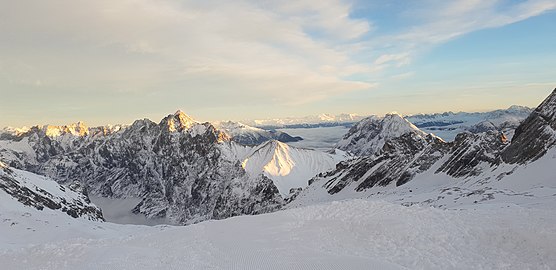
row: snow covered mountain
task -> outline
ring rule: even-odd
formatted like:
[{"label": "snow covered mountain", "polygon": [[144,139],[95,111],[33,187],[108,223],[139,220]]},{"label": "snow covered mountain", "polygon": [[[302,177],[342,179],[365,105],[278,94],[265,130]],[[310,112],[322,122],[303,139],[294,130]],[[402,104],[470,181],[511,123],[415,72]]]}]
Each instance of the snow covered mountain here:
[{"label": "snow covered mountain", "polygon": [[164,219],[173,224],[187,224],[209,219],[218,219],[236,215],[262,213],[279,209],[283,203],[283,199],[290,197],[290,189],[304,188],[313,176],[333,168],[344,156],[291,147],[275,140],[257,147],[248,145],[273,138],[282,139],[292,139],[288,134],[277,132],[270,132],[231,122],[217,123],[221,130],[208,123],[199,123],[179,110],[156,124],[148,119],[138,120],[129,126],[114,128],[87,128],[82,124],[57,127],[52,126],[34,127],[20,133],[13,133],[0,139],[0,156],[16,167],[53,177],[62,183],[69,183],[79,179],[95,197],[118,198],[137,198],[141,201],[133,208],[133,212],[154,219]]},{"label": "snow covered mountain", "polygon": [[55,211],[63,212],[74,218],[83,218],[91,220],[104,221],[101,210],[91,203],[86,192],[79,183],[72,183],[67,187],[63,186],[48,178],[24,171],[11,168],[0,161],[0,205],[8,207],[13,211],[26,212],[26,207],[30,207],[40,210],[49,209]]},{"label": "snow covered mountain", "polygon": [[[367,155],[342,161],[327,172],[314,177],[308,187],[286,200],[288,204],[283,208],[282,188],[274,184],[287,170],[291,176],[297,168],[319,168],[336,155],[295,148],[275,140],[255,147],[238,144],[209,124],[192,122],[179,113],[166,117],[159,124],[146,120],[139,120],[124,130],[90,139],[88,135],[70,140],[50,139],[41,128],[3,144],[12,146],[9,156],[14,163],[63,176],[73,174],[87,179],[91,190],[111,191],[114,196],[136,190],[155,201],[143,200],[138,208],[166,209],[167,218],[184,217],[187,224],[211,218],[279,211],[263,215],[245,216],[182,227],[122,225],[97,221],[87,215],[74,219],[70,212],[24,206],[21,201],[27,189],[61,204],[84,196],[77,186],[66,188],[39,176],[0,165],[0,260],[6,269],[81,269],[89,267],[127,269],[189,268],[194,269],[366,269],[370,266],[385,269],[555,269],[556,226],[554,166],[556,162],[556,90],[518,127],[511,141],[498,129],[477,133],[465,132],[448,142],[419,130],[396,115],[367,119],[348,137],[353,139],[351,147],[359,145],[356,138],[373,145]],[[35,155],[36,164],[25,161],[27,149]],[[43,203],[32,194],[33,203]],[[179,216],[174,209],[187,212]],[[181,201],[187,202],[187,207],[180,206]]]},{"label": "snow covered mountain", "polygon": [[[358,197],[355,193],[360,192],[367,195],[386,190],[394,190],[398,187],[416,179],[430,178],[435,179],[442,178],[451,183],[457,183],[453,189],[459,189],[468,182],[479,186],[510,178],[513,173],[520,170],[529,163],[541,157],[545,157],[543,162],[555,163],[554,156],[546,154],[554,151],[556,119],[556,88],[549,97],[517,128],[515,137],[510,142],[503,132],[492,130],[477,134],[467,132],[458,134],[453,142],[446,142],[432,135],[423,136],[424,132],[419,132],[407,125],[403,128],[396,129],[404,132],[393,133],[386,129],[384,135],[376,131],[378,125],[365,125],[367,123],[378,123],[376,118],[366,119],[354,127],[353,132],[347,137],[351,139],[348,150],[367,155],[356,159],[342,162],[333,170],[313,178],[309,187],[301,193],[293,203],[303,205],[303,197],[312,202],[320,199],[326,201],[333,198]],[[487,192],[483,186],[476,195],[481,195]],[[368,142],[359,144],[357,140]],[[374,134],[369,137],[362,134]],[[550,170],[548,165],[543,170]],[[398,119],[397,123],[404,123]],[[378,147],[369,148],[369,145]],[[363,129],[364,125],[368,130]],[[358,151],[357,146],[361,147]]]},{"label": "snow covered mountain", "polygon": [[219,219],[237,215],[263,213],[276,210],[284,203],[272,180],[262,175],[252,176],[247,174],[238,160],[230,158],[224,154],[230,152],[231,142],[227,134],[214,128],[210,123],[198,123],[180,111],[163,118],[158,124],[146,119],[136,121],[127,128],[111,133],[103,133],[96,136],[89,134],[79,135],[62,133],[58,136],[50,137],[47,133],[48,129],[33,128],[15,139],[0,141],[0,156],[13,166],[51,177],[62,183],[70,183],[78,180],[95,196],[114,198],[140,198],[140,203],[132,210],[151,218],[165,218],[168,222],[176,224],[188,224],[210,219]]},{"label": "snow covered mountain", "polygon": [[514,105],[506,109],[496,110],[488,112],[476,112],[472,113],[464,112],[450,112],[431,114],[420,114],[407,116],[406,119],[422,130],[428,133],[432,133],[448,141],[454,140],[457,134],[467,131],[474,133],[484,132],[490,130],[496,130],[504,132],[510,139],[513,134],[513,130],[531,113],[532,109],[527,107]]},{"label": "snow covered mountain", "polygon": [[331,154],[309,149],[305,149],[293,147],[279,141],[273,140],[258,146],[251,150],[242,162],[242,166],[250,175],[255,176],[264,173],[264,175],[273,180],[274,184],[278,189],[283,198],[287,198],[308,185],[308,180],[320,173],[325,172],[335,167],[337,163],[347,158],[346,152],[338,151]]},{"label": "snow covered mountain", "polygon": [[252,127],[239,122],[225,121],[221,122],[215,122],[211,123],[218,129],[227,133],[230,138],[234,141],[240,144],[253,146],[258,145],[267,141],[272,140],[277,140],[283,142],[296,142],[304,139],[297,136],[293,137],[288,134],[284,132],[273,130],[265,130],[258,128]]},{"label": "snow covered mountain", "polygon": [[426,133],[420,130],[397,113],[391,113],[393,114],[388,114],[383,117],[371,116],[364,119],[354,125],[337,145],[336,148],[358,155],[364,155],[369,156],[374,154],[383,148],[385,142],[391,139],[400,137],[405,134],[409,134],[416,139],[424,140],[427,135]]},{"label": "snow covered mountain", "polygon": [[[218,219],[236,215],[263,213],[279,209],[292,188],[303,188],[314,175],[331,169],[343,157],[312,150],[293,148],[275,140],[258,147],[245,146],[237,143],[230,137],[268,140],[270,136],[284,138],[285,133],[273,133],[230,122],[221,123],[222,131],[207,123],[200,123],[179,111],[164,118],[157,124],[147,119],[138,120],[129,126],[113,128],[87,128],[81,123],[68,126],[54,126],[34,127],[19,133],[14,132],[0,139],[0,156],[12,166],[55,178],[62,183],[80,181],[94,196],[112,198],[137,198],[141,201],[133,208],[133,212],[155,219],[162,218],[173,224],[187,224],[209,219]],[[262,137],[251,137],[254,133]]]}]

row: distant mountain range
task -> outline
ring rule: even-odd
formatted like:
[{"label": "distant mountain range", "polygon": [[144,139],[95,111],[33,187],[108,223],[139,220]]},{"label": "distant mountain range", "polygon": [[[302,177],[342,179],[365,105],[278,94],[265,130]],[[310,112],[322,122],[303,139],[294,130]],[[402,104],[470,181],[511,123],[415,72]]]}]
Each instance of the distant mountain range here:
[{"label": "distant mountain range", "polygon": [[303,138],[298,136],[291,136],[284,132],[273,130],[266,130],[259,128],[249,126],[239,122],[225,121],[215,122],[211,123],[216,128],[226,133],[230,136],[232,140],[238,143],[245,145],[252,145],[250,146],[258,145],[267,141],[271,140],[275,140],[283,142],[295,142],[303,140]]},{"label": "distant mountain range", "polygon": [[[513,135],[513,130],[531,113],[532,109],[527,107],[514,105],[508,108],[485,112],[449,112],[429,114],[419,114],[404,116],[403,117],[425,132],[433,134],[447,141],[453,141],[457,134],[466,131],[474,133],[479,133],[491,130],[496,130],[503,131],[510,139]],[[304,128],[331,127],[339,126],[350,127],[367,117],[353,114],[344,114],[336,115],[323,114],[316,116],[311,116],[296,118],[289,118],[245,121],[253,126],[268,130]]]},{"label": "distant mountain range", "polygon": [[249,120],[243,121],[252,126],[253,126],[265,129],[294,128],[328,127],[332,126],[336,126],[345,125],[350,126],[354,123],[359,121],[366,117],[355,114],[341,114],[337,115],[325,114],[321,114],[319,115],[301,117],[279,118],[269,119]]},{"label": "distant mountain range", "polygon": [[447,141],[453,141],[457,134],[466,131],[477,133],[485,132],[489,130],[496,130],[503,131],[510,139],[513,135],[513,132],[525,118],[527,118],[533,109],[527,107],[514,105],[507,109],[503,109],[486,112],[475,112],[471,113],[465,112],[450,112],[431,114],[420,114],[407,116],[406,119],[422,130],[429,133],[433,133]]}]

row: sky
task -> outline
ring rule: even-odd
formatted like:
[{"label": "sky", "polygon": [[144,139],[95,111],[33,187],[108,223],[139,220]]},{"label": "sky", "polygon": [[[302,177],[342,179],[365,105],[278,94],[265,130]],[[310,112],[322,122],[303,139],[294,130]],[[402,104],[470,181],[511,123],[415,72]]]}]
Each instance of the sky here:
[{"label": "sky", "polygon": [[45,124],[64,124],[81,121],[91,125],[130,123],[135,119],[148,118],[156,121],[179,109],[201,121],[257,119],[300,116],[328,113],[382,114],[393,111],[407,114],[452,111],[484,111],[508,107],[514,104],[535,107],[556,87],[556,1],[552,0],[366,0],[299,0],[293,1],[239,0],[235,1],[217,0],[190,1],[186,0],[92,0],[0,0],[0,127]]}]

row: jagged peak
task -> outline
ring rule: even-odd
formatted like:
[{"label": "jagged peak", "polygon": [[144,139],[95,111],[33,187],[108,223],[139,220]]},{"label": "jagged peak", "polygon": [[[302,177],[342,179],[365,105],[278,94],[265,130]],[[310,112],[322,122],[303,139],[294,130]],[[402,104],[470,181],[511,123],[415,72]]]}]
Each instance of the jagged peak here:
[{"label": "jagged peak", "polygon": [[81,121],[67,125],[60,126],[50,125],[46,125],[42,127],[42,129],[48,137],[56,137],[68,134],[81,137],[89,134],[89,128]]},{"label": "jagged peak", "polygon": [[383,132],[388,132],[392,137],[399,136],[404,135],[402,134],[413,132],[419,135],[424,136],[428,135],[410,122],[401,115],[397,113],[391,113],[386,115],[382,120],[382,124]]},{"label": "jagged peak", "polygon": [[384,117],[370,116],[361,121],[362,126],[363,130],[367,125],[377,126],[380,127],[381,131],[384,135],[389,134],[387,137],[393,137],[400,136],[406,133],[411,132],[415,132],[425,137],[426,133],[421,130],[402,116],[401,114],[394,112],[386,114]]},{"label": "jagged peak", "polygon": [[142,118],[144,119],[139,119],[134,121],[130,126],[130,128],[140,128],[145,126],[156,125],[156,123],[146,118]]},{"label": "jagged peak", "polygon": [[399,113],[396,111],[392,111],[390,112],[385,114],[385,118],[387,116],[400,116],[398,117],[403,118],[403,116]]},{"label": "jagged peak", "polygon": [[373,155],[382,149],[386,141],[401,137],[409,133],[413,137],[419,138],[423,141],[439,140],[436,136],[425,133],[398,113],[389,113],[382,117],[376,116],[371,116],[362,120],[350,129],[350,130],[336,146],[339,149],[350,152],[357,155]]},{"label": "jagged peak", "polygon": [[18,127],[6,127],[1,130],[0,133],[5,133],[16,136],[20,136],[30,131],[31,129],[31,127],[23,126],[25,127],[16,128]]},{"label": "jagged peak", "polygon": [[161,125],[165,125],[169,128],[167,129],[172,132],[177,131],[181,131],[186,130],[193,126],[194,125],[199,123],[186,114],[181,110],[177,110],[174,114],[169,115],[163,119],[162,118]]},{"label": "jagged peak", "polygon": [[556,118],[556,87],[549,96],[534,110],[535,113],[551,118]]},{"label": "jagged peak", "polygon": [[274,139],[271,139],[261,144],[257,147],[255,148],[253,152],[255,152],[259,151],[263,149],[287,149],[291,147],[287,144]]},{"label": "jagged peak", "polygon": [[505,110],[510,111],[529,111],[532,109],[530,108],[525,106],[517,105],[512,105]]}]

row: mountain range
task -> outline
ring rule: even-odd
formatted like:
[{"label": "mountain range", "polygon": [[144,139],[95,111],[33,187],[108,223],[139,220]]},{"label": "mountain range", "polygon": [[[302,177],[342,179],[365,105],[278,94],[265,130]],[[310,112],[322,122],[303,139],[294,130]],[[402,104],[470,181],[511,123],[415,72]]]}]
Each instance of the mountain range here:
[{"label": "mountain range", "polygon": [[[131,211],[151,219],[164,219],[171,224],[188,224],[210,219],[220,219],[236,215],[263,213],[278,210],[292,194],[307,186],[307,180],[318,173],[334,168],[335,164],[349,156],[344,153],[332,154],[314,150],[292,147],[272,138],[288,138],[287,134],[279,132],[274,133],[231,122],[217,123],[218,129],[210,123],[199,123],[179,110],[156,123],[146,119],[138,120],[127,126],[88,128],[82,123],[65,126],[38,126],[23,130],[7,132],[0,138],[0,159],[13,167],[48,176],[63,184],[70,184],[78,180],[88,192],[96,197],[117,198],[137,198],[141,200]],[[252,146],[260,140],[263,144]]]},{"label": "mountain range", "polygon": [[246,120],[244,122],[252,126],[259,127],[265,129],[292,128],[306,128],[325,127],[346,125],[349,126],[353,123],[357,122],[366,117],[355,114],[344,114],[335,115],[331,114],[323,114],[300,117],[278,118],[268,119]]},{"label": "mountain range", "polygon": [[467,131],[474,133],[478,133],[485,132],[489,130],[496,130],[504,132],[509,139],[513,136],[513,132],[525,118],[529,116],[533,109],[527,107],[514,105],[506,109],[497,110],[485,112],[475,112],[471,113],[465,112],[448,112],[432,114],[419,114],[407,116],[406,119],[422,130],[429,133],[433,133],[447,141],[453,141],[458,134]]},{"label": "mountain range", "polygon": [[[555,210],[556,185],[553,169],[556,159],[556,90],[525,118],[509,136],[499,129],[459,133],[452,142],[422,130],[399,114],[369,117],[352,126],[333,151],[325,152],[295,147],[272,139],[257,145],[241,145],[210,123],[198,123],[181,112],[172,113],[157,123],[144,119],[127,126],[97,129],[84,128],[82,124],[10,131],[0,139],[0,253],[3,268],[12,269],[81,269],[86,268],[153,269],[173,267],[183,269],[266,269],[324,269],[331,268],[368,269],[369,265],[382,269],[478,269],[482,268],[549,269],[556,267],[552,254],[556,247]],[[142,226],[105,222],[102,210],[91,202],[90,197],[133,198],[134,205],[129,209],[154,221],[187,226]],[[202,222],[211,219],[225,220]]]},{"label": "mountain range", "polygon": [[[235,122],[199,123],[180,111],[169,115],[157,123],[147,119],[137,120],[132,125],[88,128],[81,123],[67,126],[48,126],[6,130],[0,137],[0,159],[9,170],[22,170],[52,178],[61,184],[68,185],[77,182],[85,194],[110,198],[137,198],[141,201],[130,211],[151,218],[162,218],[173,224],[189,224],[211,219],[219,219],[240,215],[272,212],[293,205],[301,205],[305,197],[315,201],[313,193],[324,200],[347,194],[366,194],[373,190],[389,187],[394,189],[424,175],[441,175],[455,179],[479,179],[484,182],[501,179],[517,168],[545,155],[553,146],[555,92],[553,93],[517,127],[516,123],[528,108],[516,107],[491,113],[497,128],[483,130],[471,129],[457,135],[453,141],[447,141],[418,127],[420,125],[431,127],[441,121],[450,121],[463,114],[428,115],[413,116],[414,124],[399,114],[388,114],[384,117],[370,116],[355,123],[331,153],[294,147],[276,140],[277,137],[296,138],[277,132],[270,132]],[[476,114],[464,114],[466,120],[459,123],[482,123]]]},{"label": "mountain range", "polygon": [[[311,184],[297,198],[292,205],[302,205],[308,201],[329,201],[348,197],[353,198],[376,196],[382,192],[390,194],[400,191],[399,200],[403,201],[413,197],[413,189],[429,189],[431,179],[439,179],[424,199],[415,203],[444,207],[466,198],[476,198],[475,203],[494,199],[497,196],[507,196],[536,197],[538,192],[530,191],[520,193],[514,187],[515,181],[521,181],[519,189],[533,189],[539,179],[546,185],[553,176],[550,166],[545,166],[532,170],[535,164],[554,163],[556,134],[556,88],[529,116],[518,125],[511,140],[500,130],[489,130],[479,133],[464,132],[457,135],[454,141],[447,142],[432,134],[425,133],[399,115],[388,115],[381,119],[370,117],[353,126],[337,147],[344,150],[359,153],[360,157],[339,163],[334,170],[322,173],[310,180]],[[533,179],[524,179],[522,175],[529,175]],[[450,197],[454,201],[446,202],[446,197]],[[531,180],[531,185],[522,182]],[[508,187],[504,185],[509,183],[514,183]]]}]

